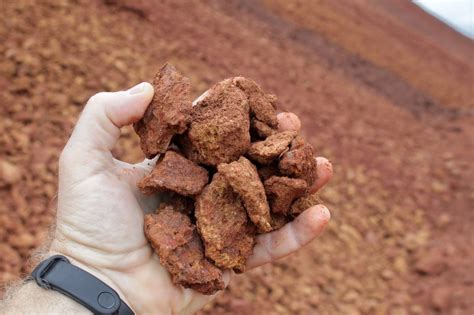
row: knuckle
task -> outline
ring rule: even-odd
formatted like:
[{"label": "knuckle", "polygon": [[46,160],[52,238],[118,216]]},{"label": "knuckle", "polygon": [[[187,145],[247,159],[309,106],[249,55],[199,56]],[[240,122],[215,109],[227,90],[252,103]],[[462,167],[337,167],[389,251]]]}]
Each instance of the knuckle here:
[{"label": "knuckle", "polygon": [[105,92],[99,92],[90,97],[86,105],[95,104],[101,103],[106,96],[108,94]]}]

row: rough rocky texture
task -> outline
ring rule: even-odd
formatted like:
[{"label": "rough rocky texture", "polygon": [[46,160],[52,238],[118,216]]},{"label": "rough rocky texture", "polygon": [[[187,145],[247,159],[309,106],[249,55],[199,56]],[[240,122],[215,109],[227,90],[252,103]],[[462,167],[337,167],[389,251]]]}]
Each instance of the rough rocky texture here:
[{"label": "rough rocky texture", "polygon": [[291,208],[290,209],[289,214],[296,215],[301,213],[307,209],[318,204],[322,203],[317,193],[307,195],[297,199],[291,204]]},{"label": "rough rocky texture", "polygon": [[254,243],[254,227],[248,219],[246,211],[238,194],[237,195],[222,174],[218,173],[213,176],[212,181],[199,196],[196,201],[195,213],[197,226],[205,247],[205,255],[212,260],[219,267],[229,269],[233,269],[239,272],[244,271],[247,258],[251,255]]},{"label": "rough rocky texture", "polygon": [[306,194],[308,186],[304,180],[300,179],[295,179],[286,177],[272,176],[264,182],[265,191],[270,205],[272,213],[287,214],[293,201],[296,199],[301,197]]},{"label": "rough rocky texture", "polygon": [[255,118],[252,118],[251,121],[250,126],[252,134],[255,135],[255,138],[265,139],[266,138],[276,133],[277,133],[277,129],[271,127],[267,124]]},{"label": "rough rocky texture", "polygon": [[258,173],[262,182],[271,177],[277,175],[281,174],[280,173],[278,166],[278,161],[274,161],[274,162],[268,165],[263,166],[259,168],[258,169]]},{"label": "rough rocky texture", "polygon": [[172,191],[185,196],[191,196],[196,195],[201,192],[203,188],[208,182],[208,173],[206,169],[185,158],[179,154],[173,151],[167,151],[163,159],[158,161],[152,172],[141,180],[138,184],[139,189],[146,194],[151,194],[160,191]]},{"label": "rough rocky texture", "polygon": [[286,131],[270,136],[262,141],[252,143],[247,154],[250,159],[261,164],[265,165],[269,164],[273,161],[288,149],[290,142],[294,139],[298,132],[290,131]]},{"label": "rough rocky texture", "polygon": [[276,102],[276,98],[274,95],[268,96],[266,95],[258,84],[252,80],[247,78],[241,77],[236,77],[231,81],[246,94],[249,102],[250,110],[251,114],[258,120],[264,123],[273,128],[277,128],[278,123],[274,105]]},{"label": "rough rocky texture", "polygon": [[284,153],[280,159],[279,166],[281,173],[285,175],[290,177],[301,178],[305,180],[310,187],[313,184],[317,177],[317,166],[312,146],[310,144],[302,143],[297,145],[292,143],[290,151]]},{"label": "rough rocky texture", "polygon": [[159,205],[155,213],[158,213],[163,210],[167,209],[171,209],[182,213],[188,216],[192,217],[194,213],[194,200],[191,198],[182,196],[178,194],[171,194],[167,199],[162,201]]},{"label": "rough rocky texture", "polygon": [[284,225],[290,221],[291,221],[289,217],[288,216],[277,213],[272,213],[271,216],[272,216],[272,220],[271,224],[272,226],[272,230],[277,230],[284,226]]},{"label": "rough rocky texture", "polygon": [[193,107],[192,120],[188,132],[180,138],[180,144],[183,151],[190,160],[207,165],[216,166],[220,163],[224,163],[233,161],[237,159],[247,151],[250,145],[250,135],[249,128],[250,124],[249,111],[249,103],[245,94],[233,84],[231,80],[226,80],[213,86],[201,100]]},{"label": "rough rocky texture", "polygon": [[[163,63],[172,60],[193,82],[192,95],[197,96],[215,82],[238,73],[252,78],[268,91],[279,94],[279,109],[295,112],[302,121],[302,132],[319,154],[334,162],[334,178],[320,193],[334,217],[325,233],[296,254],[234,278],[229,287],[198,315],[254,314],[256,309],[265,314],[473,314],[472,260],[473,184],[472,149],[473,117],[468,110],[472,105],[473,42],[424,12],[410,1],[311,1],[282,0],[244,1],[92,1],[1,1],[2,14],[8,17],[0,23],[0,98],[5,106],[0,106],[0,159],[14,166],[13,185],[0,175],[0,244],[0,288],[32,271],[27,257],[46,240],[56,212],[57,172],[58,157],[87,99],[99,91],[123,90],[153,76]],[[449,266],[440,274],[421,274],[413,269],[415,258],[433,244],[445,250]],[[133,163],[144,160],[137,137],[131,127],[124,127],[120,141],[113,152],[115,157]],[[428,256],[434,262],[438,256]]]},{"label": "rough rocky texture", "polygon": [[174,134],[182,134],[186,130],[191,118],[191,112],[192,104],[190,96],[190,85],[189,80],[178,73],[173,65],[165,64],[156,75],[153,81],[153,86],[155,91],[153,99],[147,109],[142,119],[134,124],[134,129],[140,137],[140,143],[143,151],[148,158],[153,158],[156,154],[165,152]]},{"label": "rough rocky texture", "polygon": [[249,216],[252,221],[258,228],[260,232],[268,232],[272,230],[271,224],[270,209],[265,195],[265,191],[262,183],[258,175],[256,167],[247,159],[243,156],[237,161],[227,164],[220,164],[218,167],[219,172],[224,175],[235,192],[240,196]]},{"label": "rough rocky texture", "polygon": [[212,294],[224,288],[224,284],[221,270],[208,261],[204,256],[201,240],[195,228],[190,221],[189,217],[182,213],[168,208],[161,211],[157,214],[150,214],[145,216],[144,230],[147,237],[160,259],[160,263],[170,272],[174,283],[193,289],[203,294]]}]

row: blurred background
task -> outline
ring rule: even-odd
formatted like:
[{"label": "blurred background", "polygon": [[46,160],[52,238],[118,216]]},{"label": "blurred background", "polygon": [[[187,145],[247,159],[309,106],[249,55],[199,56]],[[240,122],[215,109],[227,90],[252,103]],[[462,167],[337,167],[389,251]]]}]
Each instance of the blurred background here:
[{"label": "blurred background", "polygon": [[[191,79],[196,97],[212,84],[230,76],[242,75],[255,79],[267,92],[278,94],[280,110],[291,110],[302,118],[304,136],[314,145],[318,154],[328,157],[334,164],[335,178],[322,192],[322,198],[331,210],[333,218],[326,233],[295,255],[235,278],[229,288],[200,314],[474,314],[474,167],[474,44],[472,40],[472,1],[463,1],[468,6],[452,11],[456,1],[349,0],[343,1],[262,0],[158,1],[132,0],[17,0],[0,3],[0,287],[20,278],[30,269],[26,261],[29,254],[43,242],[54,216],[58,157],[86,100],[96,92],[125,89],[143,80],[149,80],[164,62],[169,61]],[[126,128],[115,156],[131,162],[141,160],[143,156],[133,130]],[[442,18],[465,34],[459,33],[423,10],[420,6]],[[434,8],[434,3],[444,3],[444,9]]]}]

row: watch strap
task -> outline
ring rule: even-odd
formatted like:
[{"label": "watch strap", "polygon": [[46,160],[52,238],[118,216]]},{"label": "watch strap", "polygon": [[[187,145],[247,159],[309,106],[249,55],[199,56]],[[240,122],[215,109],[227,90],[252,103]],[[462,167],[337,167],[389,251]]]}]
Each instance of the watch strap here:
[{"label": "watch strap", "polygon": [[61,255],[55,255],[41,262],[33,271],[29,279],[35,280],[40,287],[57,291],[73,299],[80,304],[87,308],[95,314],[109,314],[130,315],[134,314],[127,304],[122,301],[116,291],[94,276],[78,267],[71,264],[67,258]]}]

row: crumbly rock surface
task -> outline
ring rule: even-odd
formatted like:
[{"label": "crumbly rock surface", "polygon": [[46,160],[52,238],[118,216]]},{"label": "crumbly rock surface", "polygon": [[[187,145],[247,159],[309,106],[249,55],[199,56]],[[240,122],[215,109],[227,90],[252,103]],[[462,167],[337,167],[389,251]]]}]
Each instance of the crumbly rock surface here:
[{"label": "crumbly rock surface", "polygon": [[242,77],[233,77],[233,83],[245,93],[249,101],[250,109],[251,113],[255,118],[271,127],[275,128],[278,126],[278,122],[276,113],[274,105],[276,102],[276,97],[273,95],[269,95],[265,94],[259,85],[254,81],[250,79]]},{"label": "crumbly rock surface", "polygon": [[171,150],[165,153],[164,158],[158,161],[152,172],[138,183],[138,188],[145,194],[150,194],[161,191],[170,191],[175,192],[184,196],[193,196],[199,194],[208,182],[208,173],[206,169],[187,159],[181,155]]},{"label": "crumbly rock surface", "polygon": [[204,294],[212,294],[224,288],[224,284],[221,270],[214,265],[204,257],[202,242],[195,228],[187,215],[172,209],[165,209],[156,214],[149,214],[145,216],[145,221],[144,226],[145,234],[158,256],[162,265],[168,270],[172,276],[173,282],[188,288],[192,288]]},{"label": "crumbly rock surface", "polygon": [[165,64],[156,75],[152,83],[155,91],[152,101],[146,110],[143,118],[134,124],[134,128],[140,139],[140,145],[147,158],[152,158],[159,153],[164,153],[167,149],[173,136],[184,132],[187,128],[191,120],[191,115],[192,105],[190,93],[191,86],[189,79],[183,76],[176,71],[175,67],[169,64]]},{"label": "crumbly rock surface", "polygon": [[233,189],[240,197],[252,222],[257,226],[260,232],[268,232],[272,230],[271,223],[270,209],[267,200],[264,187],[259,177],[256,167],[249,160],[244,157],[240,157],[240,160],[227,164],[220,164],[218,167],[219,172],[223,174],[230,184]]},{"label": "crumbly rock surface", "polygon": [[291,177],[304,179],[310,187],[313,184],[317,177],[317,164],[314,156],[314,152],[312,147],[310,144],[304,143],[303,144],[299,143],[299,145],[291,149],[282,156],[279,163],[279,168],[282,174]]},{"label": "crumbly rock surface", "polygon": [[287,214],[293,201],[298,198],[306,194],[308,186],[304,180],[300,179],[276,176],[272,176],[264,182],[265,189],[270,205],[272,213]]},{"label": "crumbly rock surface", "polygon": [[238,159],[241,155],[245,154],[250,146],[250,130],[249,103],[245,94],[233,84],[231,80],[226,80],[213,86],[199,102],[193,107],[192,116],[192,120],[188,132],[179,138],[179,143],[183,151],[188,158],[195,162],[211,166],[216,166],[221,163],[227,163]]},{"label": "crumbly rock surface", "polygon": [[227,269],[234,269],[239,272],[244,271],[247,258],[252,254],[254,244],[255,228],[248,218],[246,211],[238,194],[236,194],[225,177],[220,173],[216,173],[213,178],[212,182],[206,187],[196,200],[195,213],[198,230],[204,243],[206,257],[210,259],[219,267]]},{"label": "crumbly rock surface", "polygon": [[263,165],[268,165],[285,152],[289,150],[289,146],[291,142],[296,136],[298,132],[292,131],[286,131],[279,133],[275,134],[268,137],[265,140],[252,143],[247,153],[247,154],[251,160]]},{"label": "crumbly rock surface", "polygon": [[291,206],[289,214],[293,215],[297,215],[301,213],[307,209],[322,203],[317,193],[315,193],[310,195],[306,195],[295,200]]}]

